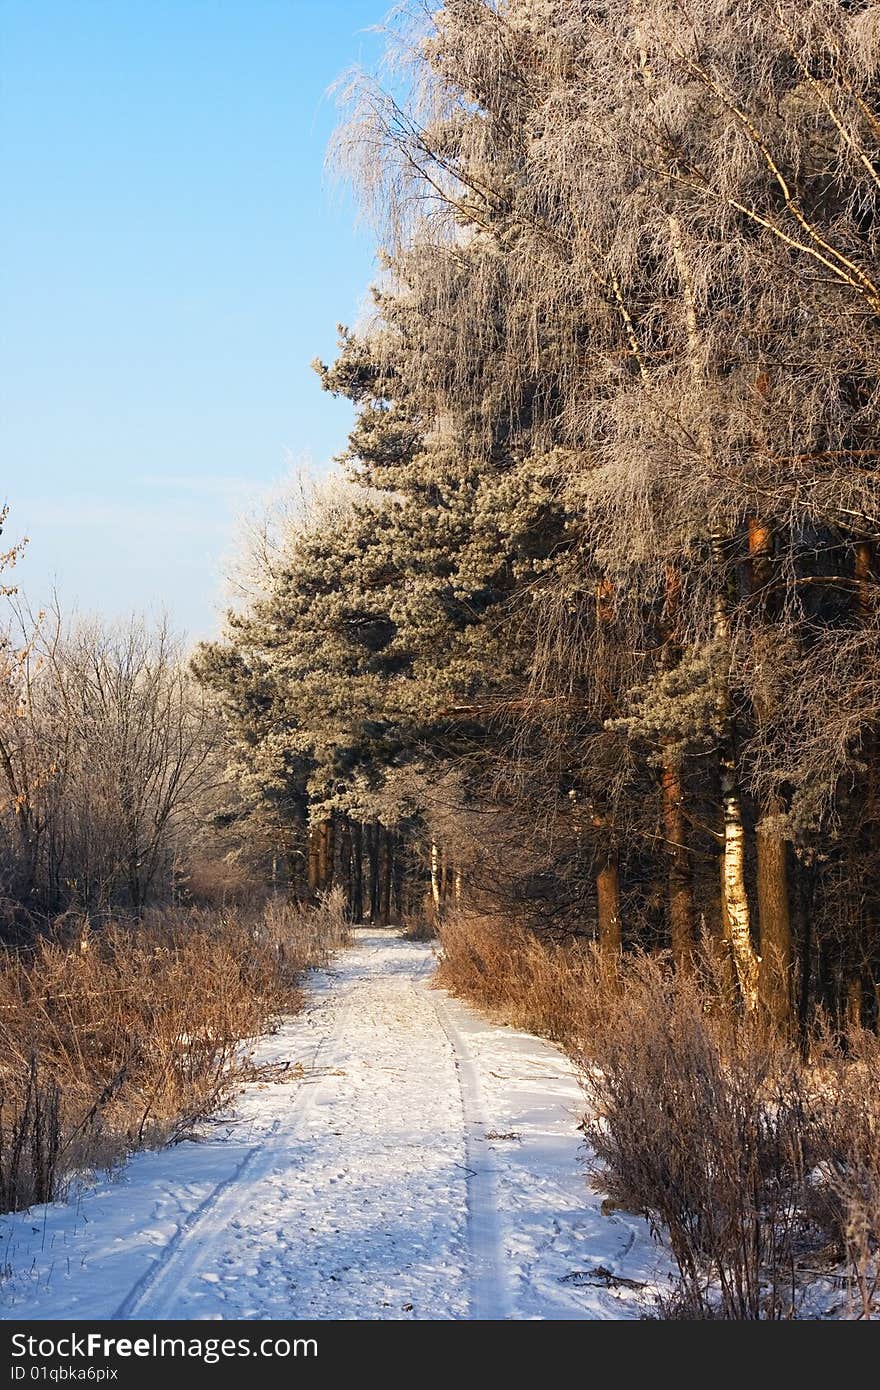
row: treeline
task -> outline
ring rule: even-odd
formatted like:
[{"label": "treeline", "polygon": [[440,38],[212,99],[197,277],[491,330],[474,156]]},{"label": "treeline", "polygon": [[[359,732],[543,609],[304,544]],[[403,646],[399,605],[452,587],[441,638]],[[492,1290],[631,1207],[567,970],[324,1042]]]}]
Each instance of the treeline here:
[{"label": "treeline", "polygon": [[[338,891],[307,910],[272,891],[272,848],[251,816],[246,841],[237,838],[236,785],[229,775],[221,721],[189,670],[186,652],[164,623],[64,620],[58,610],[34,614],[7,583],[0,590],[8,605],[0,637],[0,1213],[62,1198],[92,1168],[111,1168],[135,1149],[179,1137],[230,1099],[251,1068],[247,1043],[302,1005],[301,977],[345,943],[347,930]],[[0,571],[13,565],[19,546],[0,557]]]},{"label": "treeline", "polygon": [[210,699],[191,675],[185,648],[163,619],[150,623],[136,617],[119,622],[66,618],[57,606],[37,614],[7,585],[4,622],[0,631],[0,940],[21,942],[67,914],[71,931],[120,916],[139,919],[152,907],[218,906],[251,903],[271,892],[272,846],[261,839],[257,823],[249,824],[247,842],[239,840],[230,803],[238,791],[228,776],[223,727]]},{"label": "treeline", "polygon": [[385,903],[410,872],[410,898],[461,899],[525,924],[594,935],[611,951],[664,948],[686,972],[702,937],[711,941],[742,1007],[806,1026],[818,1006],[837,1022],[876,1024],[880,972],[877,741],[880,689],[877,606],[880,118],[880,13],[874,4],[833,0],[607,0],[450,0],[400,34],[390,91],[355,73],[335,152],[379,222],[386,256],[369,323],[342,336],[335,365],[317,364],[325,387],[358,407],[340,485],[288,530],[251,601],[230,619],[225,640],[200,650],[197,675],[220,699],[243,787],[286,845],[291,872],[306,892],[327,879],[330,833],[355,915],[388,911],[363,902],[360,867],[385,856]]}]

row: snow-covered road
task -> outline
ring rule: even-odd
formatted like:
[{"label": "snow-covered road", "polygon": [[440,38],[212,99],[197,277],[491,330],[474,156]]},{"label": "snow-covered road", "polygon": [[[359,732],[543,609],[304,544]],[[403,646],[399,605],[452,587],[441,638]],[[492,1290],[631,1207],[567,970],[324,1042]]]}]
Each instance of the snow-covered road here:
[{"label": "snow-covered road", "polygon": [[666,1265],[640,1219],[621,1214],[603,1215],[585,1180],[577,1126],[583,1101],[572,1066],[554,1046],[526,1034],[489,1023],[429,984],[435,961],[429,946],[404,941],[393,931],[362,930],[331,971],[315,975],[307,1008],[258,1046],[256,1062],[276,1065],[271,1078],[246,1087],[233,1115],[210,1126],[197,1141],[136,1156],[120,1175],[83,1190],[75,1200],[0,1219],[7,1278],[0,1284],[0,1312],[4,1318],[271,1319],[616,1318],[638,1316]]}]

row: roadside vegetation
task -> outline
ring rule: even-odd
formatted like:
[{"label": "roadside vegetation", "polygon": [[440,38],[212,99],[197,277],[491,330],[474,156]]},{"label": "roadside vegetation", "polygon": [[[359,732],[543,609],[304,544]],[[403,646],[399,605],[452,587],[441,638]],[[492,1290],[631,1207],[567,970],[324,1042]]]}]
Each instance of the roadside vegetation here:
[{"label": "roadside vegetation", "polygon": [[[609,1199],[640,1210],[674,1248],[682,1284],[668,1312],[742,1319],[812,1314],[806,1283],[827,1276],[854,1315],[875,1314],[880,1243],[880,586],[880,7],[865,0],[608,0],[447,0],[397,11],[386,86],[356,71],[339,88],[344,116],[331,158],[353,186],[382,248],[371,313],[341,334],[336,362],[315,364],[324,389],[356,408],[349,446],[331,478],[288,499],[250,530],[225,628],[187,661],[164,629],[79,627],[20,614],[2,649],[0,857],[13,997],[93,971],[172,982],[188,951],[205,979],[213,941],[226,991],[191,1028],[172,1004],[144,1080],[98,1101],[130,1062],[113,1024],[95,1091],[84,1090],[75,1113],[123,1114],[126,1135],[179,1122],[177,1066],[207,1095],[241,1037],[278,1006],[257,952],[252,970],[241,953],[254,919],[235,913],[258,889],[307,906],[336,891],[340,918],[442,932],[442,982],[507,1019],[556,1039],[581,1059],[593,1115],[586,1127]],[[15,1120],[4,1121],[5,1166],[28,1144],[41,1174],[55,1082],[18,1043]],[[152,909],[177,922],[212,895],[231,936],[203,923],[162,956]],[[89,949],[59,944],[45,923],[90,918]]]},{"label": "roadside vegetation", "polygon": [[509,1024],[545,1035],[562,1044],[579,1065],[585,1096],[589,1180],[606,1198],[605,1209],[639,1212],[672,1250],[681,1280],[662,1306],[663,1316],[680,1318],[779,1319],[827,1312],[872,1319],[880,1313],[880,1086],[880,1049],[875,1031],[859,1029],[841,1037],[817,1026],[807,1054],[759,1017],[741,1018],[732,1003],[730,978],[708,941],[687,978],[675,973],[670,958],[638,951],[613,960],[587,940],[553,943],[526,929],[506,929],[490,919],[451,915],[440,927],[443,950],[437,982]]},{"label": "roadside vegetation", "polygon": [[154,909],[140,920],[107,919],[94,929],[87,917],[66,913],[26,946],[8,947],[0,955],[0,1211],[14,1210],[63,1197],[71,1180],[98,1168],[112,1168],[136,1149],[174,1142],[228,1103],[242,1083],[253,1075],[250,1044],[302,1005],[301,983],[306,970],[325,965],[347,937],[337,894],[314,907],[300,908],[269,898],[261,910]]}]

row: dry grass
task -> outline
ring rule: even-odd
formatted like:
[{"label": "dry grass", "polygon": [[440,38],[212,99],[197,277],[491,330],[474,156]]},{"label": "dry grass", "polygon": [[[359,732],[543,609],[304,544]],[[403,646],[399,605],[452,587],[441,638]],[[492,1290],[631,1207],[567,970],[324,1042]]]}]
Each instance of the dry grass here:
[{"label": "dry grass", "polygon": [[639,1212],[670,1244],[679,1272],[678,1290],[665,1307],[666,1315],[692,1318],[779,1319],[809,1312],[809,1287],[821,1273],[831,1274],[848,1291],[850,1314],[867,1319],[880,1313],[880,1089],[880,1043],[871,1033],[849,1037],[845,1049],[828,1036],[818,1036],[810,1062],[758,1021],[738,1019],[720,1005],[724,987],[709,963],[694,979],[676,978],[666,959],[635,954],[616,966],[586,944],[549,942],[516,928],[504,931],[491,921],[458,919],[445,924],[439,982],[510,1022],[562,1042],[579,1063],[589,1104],[584,1130],[591,1145],[591,1180],[612,1205]]},{"label": "dry grass", "polygon": [[445,919],[439,931],[443,950],[436,982],[508,1022],[561,1043],[570,1048],[581,1048],[601,1027],[603,1002],[618,976],[614,964],[603,959],[590,943],[578,941],[556,942],[519,927],[501,927],[497,920],[453,915]]},{"label": "dry grass", "polygon": [[429,942],[438,940],[438,927],[433,917],[427,913],[423,912],[410,915],[405,921],[401,934],[404,940],[415,942]]},{"label": "dry grass", "polygon": [[339,900],[332,896],[316,909],[301,909],[274,899],[255,920],[210,912],[158,912],[139,924],[113,923],[94,933],[85,920],[59,922],[55,931],[26,950],[6,950],[0,957],[0,1200],[6,1211],[57,1197],[71,1172],[112,1163],[135,1147],[164,1143],[222,1104],[236,1086],[246,1059],[242,1044],[270,1028],[279,1014],[300,1007],[298,983],[305,968],[326,963],[330,952],[343,943],[346,931]]}]

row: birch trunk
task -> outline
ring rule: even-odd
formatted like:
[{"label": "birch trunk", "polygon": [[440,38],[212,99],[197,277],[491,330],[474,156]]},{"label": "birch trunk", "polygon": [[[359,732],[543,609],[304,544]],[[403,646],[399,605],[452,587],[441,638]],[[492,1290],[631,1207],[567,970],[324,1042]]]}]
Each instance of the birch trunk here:
[{"label": "birch trunk", "polygon": [[[719,755],[722,801],[722,887],[723,901],[722,916],[728,932],[737,980],[744,1006],[749,1012],[757,1007],[759,960],[752,945],[750,915],[745,879],[745,843],[741,799],[737,773],[735,723],[726,689],[721,696],[720,721],[722,728]],[[696,298],[680,220],[673,214],[668,221],[671,248],[682,289],[691,378],[697,391],[704,388],[705,367],[696,309]],[[730,650],[729,616],[723,578],[725,569],[724,536],[715,532],[711,538],[712,556],[716,563],[718,582],[714,608],[714,636],[721,652]],[[714,449],[708,429],[704,426],[700,443],[706,464],[711,467]]]},{"label": "birch trunk", "polygon": [[[749,906],[745,876],[745,837],[737,769],[735,724],[726,687],[720,697],[719,713],[721,728],[719,755],[722,807],[722,870],[723,918],[729,938],[741,998],[747,1011],[755,1010],[758,1003],[759,958],[752,944]],[[722,650],[729,650],[729,626],[725,594],[719,589],[715,605],[715,638]],[[712,550],[723,555],[723,542],[715,536]]]},{"label": "birch trunk", "polygon": [[441,908],[441,851],[436,841],[432,839],[431,846],[431,894],[435,912],[439,918]]}]

